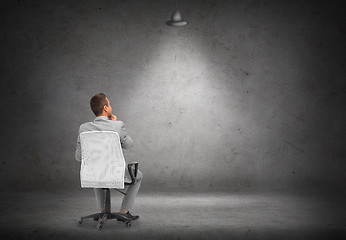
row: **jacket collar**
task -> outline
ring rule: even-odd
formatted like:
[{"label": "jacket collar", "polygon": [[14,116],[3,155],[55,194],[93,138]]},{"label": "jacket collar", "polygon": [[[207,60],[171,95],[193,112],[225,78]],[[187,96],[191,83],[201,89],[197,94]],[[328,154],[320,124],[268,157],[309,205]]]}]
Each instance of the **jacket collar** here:
[{"label": "jacket collar", "polygon": [[94,121],[107,120],[109,120],[108,117],[104,116],[99,116],[97,117],[96,117]]}]

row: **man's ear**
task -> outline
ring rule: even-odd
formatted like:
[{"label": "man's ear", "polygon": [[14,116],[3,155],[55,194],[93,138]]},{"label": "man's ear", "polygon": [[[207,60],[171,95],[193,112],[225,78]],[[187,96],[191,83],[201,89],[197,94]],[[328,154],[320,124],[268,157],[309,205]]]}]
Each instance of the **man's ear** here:
[{"label": "man's ear", "polygon": [[103,110],[106,112],[108,112],[108,106],[106,105],[104,105]]}]

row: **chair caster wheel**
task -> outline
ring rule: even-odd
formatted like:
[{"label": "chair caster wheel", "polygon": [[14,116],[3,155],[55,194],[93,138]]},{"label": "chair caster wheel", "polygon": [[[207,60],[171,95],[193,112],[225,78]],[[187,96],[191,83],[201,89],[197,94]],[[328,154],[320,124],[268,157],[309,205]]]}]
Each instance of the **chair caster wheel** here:
[{"label": "chair caster wheel", "polygon": [[131,227],[131,222],[126,222],[126,227],[129,228]]},{"label": "chair caster wheel", "polygon": [[99,223],[98,222],[97,227],[99,230],[102,230],[103,224]]},{"label": "chair caster wheel", "polygon": [[78,221],[78,222],[80,226],[83,222],[83,221],[82,219]]}]

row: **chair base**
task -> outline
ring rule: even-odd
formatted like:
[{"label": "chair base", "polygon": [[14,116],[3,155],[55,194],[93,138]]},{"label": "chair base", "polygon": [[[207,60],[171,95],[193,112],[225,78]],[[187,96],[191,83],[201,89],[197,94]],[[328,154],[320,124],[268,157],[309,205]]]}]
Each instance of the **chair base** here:
[{"label": "chair base", "polygon": [[[84,219],[93,218],[95,222],[96,221],[100,221],[97,225],[98,230],[102,230],[103,225],[106,219],[116,219],[125,223],[127,228],[131,227],[132,218],[128,218],[123,215],[119,213],[111,213],[110,188],[102,188],[107,191],[106,192],[105,207],[105,212],[97,213],[89,215],[82,217],[78,222],[80,226],[83,223]],[[125,185],[132,185],[135,183],[137,175],[138,169],[138,164],[139,163],[136,162],[128,164],[128,168],[130,176],[132,181],[129,183],[125,182]],[[116,190],[124,195],[126,195],[126,193],[119,190],[120,189],[114,189]]]},{"label": "chair base", "polygon": [[78,223],[79,223],[80,226],[83,223],[84,219],[93,218],[95,222],[96,221],[99,221],[97,225],[98,230],[102,230],[104,224],[106,219],[116,219],[125,223],[126,227],[131,227],[131,225],[132,219],[126,217],[118,213],[113,213],[107,212],[109,213],[99,213],[91,214],[87,216],[81,217],[81,218]]}]

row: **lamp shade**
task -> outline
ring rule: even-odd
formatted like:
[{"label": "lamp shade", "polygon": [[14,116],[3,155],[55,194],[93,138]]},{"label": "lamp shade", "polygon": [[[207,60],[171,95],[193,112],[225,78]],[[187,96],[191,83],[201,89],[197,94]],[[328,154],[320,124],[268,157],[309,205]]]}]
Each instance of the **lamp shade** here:
[{"label": "lamp shade", "polygon": [[187,24],[187,21],[183,20],[181,14],[179,10],[175,10],[172,15],[170,20],[165,23],[169,26],[173,26],[177,27],[184,26]]}]

